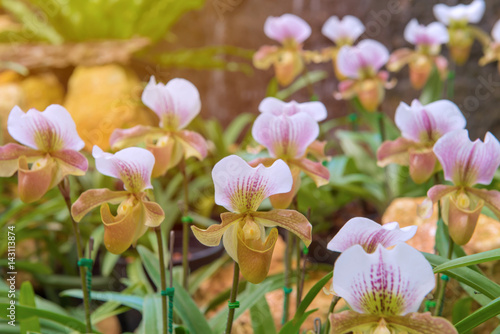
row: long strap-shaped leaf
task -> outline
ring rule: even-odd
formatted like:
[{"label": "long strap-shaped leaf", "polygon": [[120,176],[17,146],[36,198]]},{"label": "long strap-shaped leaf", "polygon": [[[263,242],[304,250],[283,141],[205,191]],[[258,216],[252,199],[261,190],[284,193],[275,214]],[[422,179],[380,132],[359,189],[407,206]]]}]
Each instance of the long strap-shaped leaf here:
[{"label": "long strap-shaped leaf", "polygon": [[465,333],[483,323],[489,319],[494,317],[500,313],[500,297],[494,300],[493,300],[487,305],[479,309],[467,317],[454,325],[460,333]]},{"label": "long strap-shaped leaf", "polygon": [[456,268],[469,266],[470,265],[492,261],[500,260],[500,249],[495,249],[493,250],[487,251],[451,260],[438,266],[434,268],[434,272],[436,273]]}]

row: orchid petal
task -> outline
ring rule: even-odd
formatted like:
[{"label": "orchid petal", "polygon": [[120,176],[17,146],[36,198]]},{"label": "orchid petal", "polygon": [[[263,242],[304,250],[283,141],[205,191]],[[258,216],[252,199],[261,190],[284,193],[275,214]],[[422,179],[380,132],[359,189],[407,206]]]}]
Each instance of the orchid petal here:
[{"label": "orchid petal", "polygon": [[160,126],[164,128],[178,130],[187,126],[199,113],[201,109],[201,102],[198,90],[192,83],[187,80],[179,78],[172,79],[165,86],[161,83],[157,84],[154,76],[151,76],[150,81],[143,92],[142,97],[143,103],[156,113],[160,119]]},{"label": "orchid petal", "polygon": [[466,124],[465,118],[458,108],[453,102],[446,100],[439,100],[423,106],[418,100],[414,100],[410,106],[403,102],[401,102],[396,111],[395,118],[395,123],[402,132],[402,136],[416,142],[420,142],[435,141],[446,133],[464,128]]},{"label": "orchid petal", "polygon": [[280,49],[276,46],[266,46],[259,47],[259,50],[254,54],[253,59],[253,64],[257,69],[266,70],[278,60],[280,53]]},{"label": "orchid petal", "polygon": [[212,175],[215,187],[215,203],[224,207],[229,211],[244,213],[257,210],[263,200],[272,195],[276,194],[289,192],[292,188],[293,180],[291,172],[286,163],[281,160],[274,162],[272,166],[267,168],[261,164],[254,168],[242,159],[234,154],[219,161],[213,168]]},{"label": "orchid petal", "polygon": [[184,155],[185,159],[190,157],[194,157],[199,160],[203,160],[207,155],[208,151],[207,147],[207,143],[203,137],[199,134],[195,132],[191,131],[183,130],[184,131],[177,132],[176,136],[182,146],[184,151]]},{"label": "orchid petal", "polygon": [[[481,199],[477,202],[473,208],[465,208],[461,207],[457,200],[456,196],[449,196],[447,217],[446,222],[448,225],[449,235],[456,244],[462,246],[469,242],[473,234],[484,203]],[[461,196],[461,192],[460,194],[457,196]]]},{"label": "orchid petal", "polygon": [[295,15],[291,14],[284,14],[279,17],[268,17],[264,25],[264,31],[266,36],[281,43],[287,40],[291,39],[295,40],[299,44],[305,41],[309,37],[311,33],[311,29],[307,22],[301,18]]},{"label": "orchid petal", "polygon": [[495,190],[491,190],[471,188],[467,188],[466,191],[469,193],[471,193],[476,196],[483,200],[487,207],[491,209],[498,219],[500,219],[500,192]]},{"label": "orchid petal", "polygon": [[52,152],[51,156],[56,159],[60,169],[63,177],[67,175],[74,175],[79,176],[84,175],[88,168],[88,161],[85,156],[78,152],[73,150],[62,150],[60,151]]},{"label": "orchid petal", "polygon": [[448,32],[446,28],[443,24],[438,22],[434,22],[428,25],[429,26],[420,25],[416,19],[412,19],[405,28],[404,33],[405,40],[415,45],[439,45],[448,42],[449,38]]},{"label": "orchid petal", "polygon": [[440,199],[449,194],[455,191],[459,188],[453,186],[445,185],[435,185],[428,190],[427,195],[430,200],[434,203],[437,203]]},{"label": "orchid petal", "polygon": [[300,103],[293,101],[287,103],[273,97],[266,97],[260,104],[258,108],[260,112],[265,113],[270,113],[276,116],[283,116],[281,115],[291,116],[296,114],[300,112],[304,112],[308,114],[317,122],[324,120],[327,116],[327,112],[326,108],[322,102],[316,101]]},{"label": "orchid petal", "polygon": [[293,51],[286,49],[281,50],[273,64],[274,66],[275,76],[278,82],[282,86],[287,86],[300,74],[301,74],[304,68],[304,63],[301,54],[296,51]]},{"label": "orchid petal", "polygon": [[252,240],[248,241],[244,239],[244,232],[239,228],[238,233],[237,253],[238,261],[242,275],[250,282],[256,285],[264,280],[269,272],[270,264],[274,247],[278,238],[278,232],[275,227],[263,243],[262,240]]},{"label": "orchid petal", "polygon": [[18,160],[21,156],[25,156],[28,162],[31,162],[44,156],[44,154],[36,150],[23,146],[14,143],[10,143],[0,147],[0,177],[9,177],[13,175],[18,169]]},{"label": "orchid petal", "polygon": [[411,313],[401,317],[389,317],[385,319],[391,329],[396,333],[421,334],[456,334],[458,333],[456,329],[446,318],[440,317],[433,317],[429,311],[425,313]]},{"label": "orchid petal", "polygon": [[151,180],[151,175],[155,162],[154,155],[146,149],[132,147],[124,149],[114,154],[106,153],[97,146],[94,146],[92,153],[96,163],[96,169],[102,174],[113,177],[118,178],[123,181],[125,189],[131,192],[140,192],[146,189],[152,189]]},{"label": "orchid petal", "polygon": [[132,245],[136,243],[138,239],[146,232],[147,228],[143,223],[141,217],[143,213],[141,209],[141,205],[137,203],[129,208],[122,214],[115,216],[110,213],[109,205],[106,203],[101,206],[101,216],[104,226],[104,245],[109,252],[116,254],[120,254],[127,250]]},{"label": "orchid petal", "polygon": [[231,224],[225,231],[222,238],[223,242],[223,245],[228,255],[236,262],[238,262],[237,252],[238,242],[238,234],[239,224]]},{"label": "orchid petal", "polygon": [[155,202],[151,202],[142,198],[141,201],[143,213],[144,217],[143,218],[144,225],[150,227],[158,227],[163,221],[165,217],[164,211],[159,204]]},{"label": "orchid petal", "polygon": [[404,242],[412,238],[415,234],[417,230],[417,226],[409,226],[400,229],[397,222],[381,225],[367,218],[356,217],[351,219],[347,222],[327,245],[327,249],[338,252],[342,252],[354,245],[361,245],[367,253],[373,253],[379,244],[386,248],[393,246],[399,242]]},{"label": "orchid petal", "polygon": [[436,18],[444,24],[449,25],[453,21],[465,21],[469,23],[478,23],[484,15],[485,7],[484,0],[473,0],[469,5],[461,4],[454,6],[449,6],[442,4],[438,4],[433,7],[434,14]]},{"label": "orchid petal", "polygon": [[321,31],[323,35],[330,39],[332,41],[338,44],[351,44],[361,36],[364,32],[365,28],[362,22],[356,17],[350,15],[346,15],[340,21],[337,16],[333,16],[328,19],[324,24]]},{"label": "orchid petal", "polygon": [[163,136],[165,136],[165,132],[161,129],[148,126],[138,125],[128,129],[115,129],[111,135],[110,140],[110,145],[113,150],[120,150],[128,147],[135,146],[141,143],[148,142],[152,142],[157,140]]},{"label": "orchid petal", "polygon": [[307,151],[309,153],[313,156],[318,160],[324,160],[327,158],[325,154],[325,147],[327,143],[328,142],[324,141],[315,140],[308,146]]},{"label": "orchid petal", "polygon": [[377,165],[380,167],[384,167],[392,163],[394,163],[405,166],[409,164],[409,149],[414,146],[415,146],[415,142],[402,137],[401,137],[393,141],[386,141],[381,144],[377,151]]},{"label": "orchid petal", "polygon": [[204,230],[197,227],[193,225],[191,227],[193,233],[199,242],[207,246],[212,247],[216,246],[220,244],[220,240],[228,228],[242,221],[247,216],[244,214],[239,214],[228,212],[221,214],[222,224],[215,224],[210,226]]},{"label": "orchid petal", "polygon": [[492,36],[494,41],[496,42],[500,42],[500,20],[498,20],[493,27],[491,33]]},{"label": "orchid petal", "polygon": [[273,157],[282,158],[298,158],[304,155],[308,146],[316,139],[319,134],[319,127],[316,121],[310,115],[301,112],[291,116],[276,116],[267,113],[263,113],[257,117],[252,129],[252,134],[255,140],[260,144],[266,146]]},{"label": "orchid petal", "polygon": [[436,158],[434,153],[431,149],[425,150],[421,150],[409,149],[409,172],[412,179],[416,184],[421,184],[427,181],[434,173],[436,165]]},{"label": "orchid petal", "polygon": [[360,71],[366,69],[370,69],[375,73],[379,71],[382,66],[386,64],[389,58],[389,53],[386,47],[380,43],[374,40],[367,39],[360,42],[355,46],[343,46],[340,50],[337,57],[337,66],[341,73],[349,78],[356,79],[360,77]]},{"label": "orchid petal", "polygon": [[105,203],[118,204],[127,199],[130,195],[130,193],[123,191],[112,191],[108,189],[105,188],[101,189],[92,189],[88,190],[81,194],[79,198],[74,202],[71,208],[71,213],[73,218],[76,222],[80,222],[83,217],[92,210],[97,207]]},{"label": "orchid petal", "polygon": [[255,222],[264,226],[269,227],[278,226],[284,228],[293,233],[301,239],[307,247],[310,245],[312,238],[312,226],[304,215],[294,210],[288,210],[276,209],[268,212],[254,212],[251,214]]},{"label": "orchid petal", "polygon": [[38,200],[44,196],[46,192],[57,184],[54,181],[57,171],[57,163],[50,157],[46,157],[35,162],[36,166],[29,169],[25,155],[18,159],[18,180],[19,198],[26,203],[31,203]]},{"label": "orchid petal", "polygon": [[391,54],[387,64],[386,67],[389,71],[393,72],[397,72],[398,71],[413,60],[415,56],[415,51],[408,48],[403,48],[395,50],[392,54]]},{"label": "orchid petal", "polygon": [[457,130],[442,137],[434,146],[434,151],[442,166],[444,171],[445,179],[453,182],[457,185],[471,186],[477,183],[486,185],[491,183],[495,172],[498,168],[500,164],[500,143],[491,133],[487,133],[483,142],[478,139],[473,142],[470,141],[467,130]]},{"label": "orchid petal", "polygon": [[425,296],[435,287],[435,280],[431,266],[420,252],[408,245],[400,242],[390,251],[379,245],[375,252],[371,254],[366,253],[360,245],[354,245],[342,253],[335,263],[333,277],[333,288],[337,295],[345,299],[352,309],[357,312],[385,316],[404,315],[411,312],[416,312]]},{"label": "orchid petal", "polygon": [[291,160],[291,165],[297,166],[299,168],[308,176],[314,181],[317,187],[325,185],[329,183],[330,175],[329,170],[319,162],[314,162],[306,158]]},{"label": "orchid petal", "polygon": [[300,169],[292,166],[291,170],[293,179],[293,184],[292,188],[289,192],[280,194],[273,195],[269,197],[272,206],[276,209],[286,209],[290,206],[300,187],[301,181],[300,173]]}]

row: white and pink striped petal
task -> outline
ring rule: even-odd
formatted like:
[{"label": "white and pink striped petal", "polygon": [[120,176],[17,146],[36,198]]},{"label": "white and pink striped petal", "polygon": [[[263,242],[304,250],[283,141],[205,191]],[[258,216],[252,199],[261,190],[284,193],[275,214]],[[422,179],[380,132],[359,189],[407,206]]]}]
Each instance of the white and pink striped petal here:
[{"label": "white and pink striped petal", "polygon": [[448,25],[453,22],[464,21],[468,23],[478,23],[484,15],[485,9],[485,4],[484,0],[475,0],[468,4],[459,4],[455,6],[448,6],[444,4],[437,4],[433,7],[433,11],[435,16],[438,20],[446,25]]},{"label": "white and pink striped petal", "polygon": [[291,159],[303,157],[306,152],[307,147],[319,136],[319,127],[316,121],[307,113],[300,113],[290,116],[283,115],[279,117],[269,113],[263,113],[255,120],[252,130],[252,134],[255,140],[260,144],[265,146],[269,151],[272,157],[286,159],[291,158]]},{"label": "white and pink striped petal", "polygon": [[424,143],[429,141],[433,142],[448,132],[465,128],[466,122],[465,118],[457,106],[453,102],[446,100],[439,100],[423,106],[416,98],[409,107],[405,102],[401,102],[396,111],[395,116],[395,123],[401,131],[403,137],[416,142]]},{"label": "white and pink striped petal", "polygon": [[143,92],[142,97],[143,103],[156,113],[160,120],[160,126],[169,130],[180,130],[187,126],[199,113],[201,109],[201,102],[198,90],[192,83],[187,80],[180,78],[175,78],[171,80],[165,85],[161,83],[156,83],[155,77],[151,76],[150,80]]},{"label": "white and pink striped petal", "polygon": [[152,153],[145,149],[133,147],[124,149],[114,154],[104,152],[98,146],[94,146],[92,154],[95,159],[96,169],[102,174],[120,179],[124,184],[124,188],[128,191],[134,193],[139,193],[146,189],[152,189],[151,180],[151,174],[155,163],[155,159]]},{"label": "white and pink striped petal", "polygon": [[289,192],[292,188],[293,180],[291,172],[286,163],[281,160],[275,161],[272,166],[266,167],[261,164],[254,168],[241,158],[235,155],[231,155],[220,160],[214,167],[212,171],[212,176],[215,188],[215,203],[224,207],[229,211],[233,212],[242,213],[256,211],[264,199],[272,195]]},{"label": "white and pink striped petal", "polygon": [[301,18],[295,15],[291,14],[284,14],[278,17],[268,17],[264,25],[264,31],[267,36],[272,39],[282,43],[287,40],[293,40],[300,44],[304,42],[311,34],[311,29],[308,23]]},{"label": "white and pink striped petal", "polygon": [[446,28],[442,23],[438,22],[434,22],[426,26],[419,24],[416,19],[412,19],[405,28],[404,32],[404,36],[407,41],[412,44],[417,45],[427,45],[429,46],[440,45],[448,42],[449,38],[448,32]]},{"label": "white and pink striped petal", "polygon": [[359,313],[370,314],[382,316],[398,316],[418,311],[420,305],[425,296],[435,287],[435,279],[431,266],[420,252],[405,243],[399,243],[393,249],[389,250],[380,245],[374,253],[366,253],[360,245],[354,245],[341,254],[335,263],[333,275],[333,289],[337,295],[345,299],[352,309]]},{"label": "white and pink striped petal", "polygon": [[340,50],[337,57],[337,67],[342,74],[352,79],[357,79],[367,74],[371,76],[375,76],[382,66],[386,64],[389,59],[389,53],[386,47],[379,42],[368,39],[360,42],[355,46],[343,46]]},{"label": "white and pink striped petal", "polygon": [[417,225],[405,227],[400,229],[398,222],[393,222],[383,225],[381,225],[369,219],[360,217],[356,217],[349,220],[340,230],[328,244],[327,249],[338,252],[343,252],[354,245],[361,245],[366,252],[373,253],[380,244],[385,248],[393,246],[399,242],[404,242],[412,238],[415,234],[417,230]]},{"label": "white and pink striped petal", "polygon": [[486,133],[484,142],[477,138],[473,143],[469,138],[468,130],[459,130],[448,133],[437,141],[434,147],[434,151],[442,166],[444,171],[445,179],[452,182],[456,185],[467,186],[472,186],[477,183],[487,185],[491,183],[495,172],[498,168],[500,164],[500,144],[496,137],[489,132]]},{"label": "white and pink striped petal", "polygon": [[85,144],[78,135],[74,121],[68,111],[63,107],[59,105],[50,105],[42,112],[35,109],[31,109],[25,114],[17,105],[12,109],[8,118],[8,131],[11,136],[20,143],[36,150],[49,153],[55,151],[66,149],[78,151],[82,149]]},{"label": "white and pink striped petal", "polygon": [[340,21],[337,16],[333,16],[328,19],[325,23],[322,28],[322,34],[337,44],[351,44],[361,36],[365,32],[365,27],[361,21],[356,17],[350,15],[346,15]]},{"label": "white and pink striped petal", "polygon": [[270,113],[276,116],[286,115],[287,116],[291,116],[296,114],[300,112],[304,112],[310,115],[315,121],[319,122],[324,120],[327,116],[327,112],[326,108],[322,102],[316,101],[307,102],[301,103],[294,101],[289,102],[285,102],[273,97],[267,97],[263,100],[262,100],[258,108],[261,113]]}]

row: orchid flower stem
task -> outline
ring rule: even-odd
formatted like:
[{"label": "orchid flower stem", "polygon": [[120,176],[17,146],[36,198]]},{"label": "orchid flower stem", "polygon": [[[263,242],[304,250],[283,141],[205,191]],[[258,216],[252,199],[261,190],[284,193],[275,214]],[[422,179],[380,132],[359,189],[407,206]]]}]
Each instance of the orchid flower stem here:
[{"label": "orchid flower stem", "polygon": [[447,88],[447,99],[449,100],[453,100],[454,96],[454,91],[455,71],[455,64],[453,63],[450,65],[451,67],[448,73]]},{"label": "orchid flower stem", "polygon": [[310,100],[313,101],[317,100],[312,83],[309,77],[309,72],[307,66],[304,66],[303,75],[307,85],[307,90],[310,97]]},{"label": "orchid flower stem", "polygon": [[296,262],[296,279],[297,283],[296,302],[296,309],[298,308],[301,302],[301,281],[302,283],[301,276],[302,276],[301,261],[302,256],[300,240],[298,237],[295,237]]},{"label": "orchid flower stem", "polygon": [[[66,205],[69,211],[69,215],[71,220],[75,237],[77,250],[78,260],[82,259],[84,257],[83,252],[81,241],[81,237],[78,224],[73,218],[71,214],[71,210],[70,185],[69,180],[66,176],[60,184],[59,182],[58,188],[62,195],[64,199]],[[86,329],[88,333],[92,333],[92,325],[90,315],[89,292],[87,288],[86,276],[86,272],[87,268],[83,266],[79,266],[79,270],[81,281],[86,323]]]},{"label": "orchid flower stem", "polygon": [[[157,227],[155,230],[158,246],[159,260],[159,264],[161,284],[161,291],[166,291],[166,270],[164,256],[163,241],[162,239],[161,228]],[[168,329],[167,320],[167,296],[161,293],[162,311],[162,320],[163,328],[162,333],[167,334],[167,327]]]},{"label": "orchid flower stem", "polygon": [[[184,289],[188,290],[189,264],[188,260],[189,238],[189,222],[183,222],[183,234],[182,255],[183,277],[183,285]],[[183,175],[183,192],[184,196],[183,203],[183,217],[187,217],[189,208],[188,195],[188,179],[186,169],[186,163],[183,157],[180,164],[180,168]]]},{"label": "orchid flower stem", "polygon": [[231,334],[232,327],[234,316],[235,311],[235,307],[231,307],[232,304],[233,306],[236,302],[237,295],[238,291],[239,279],[239,266],[237,262],[234,262],[234,267],[233,282],[230,297],[229,305],[229,309],[225,334]]},{"label": "orchid flower stem", "polygon": [[384,120],[384,116],[383,112],[376,112],[378,113],[377,117],[379,125],[379,132],[381,140],[381,142],[384,142],[386,139],[385,127]]},{"label": "orchid flower stem", "polygon": [[334,296],[330,305],[329,310],[327,317],[327,321],[325,323],[325,329],[324,333],[329,334],[330,326],[330,324],[329,315],[332,314],[336,305],[341,298],[342,297],[336,296]]},{"label": "orchid flower stem", "polygon": [[286,245],[284,262],[285,266],[284,279],[284,299],[283,308],[282,325],[288,321],[289,309],[290,305],[289,298],[288,293],[289,295],[290,285],[291,263],[293,240],[291,233],[287,229],[286,234]]},{"label": "orchid flower stem", "polygon": [[[436,305],[434,312],[435,316],[441,316],[442,314],[444,303],[446,287],[447,283],[449,279],[446,275],[442,275],[440,276],[442,281],[440,285],[440,291],[439,289]],[[449,247],[447,257],[450,261],[451,260],[453,253],[454,243],[452,239],[450,237],[449,243]]]}]

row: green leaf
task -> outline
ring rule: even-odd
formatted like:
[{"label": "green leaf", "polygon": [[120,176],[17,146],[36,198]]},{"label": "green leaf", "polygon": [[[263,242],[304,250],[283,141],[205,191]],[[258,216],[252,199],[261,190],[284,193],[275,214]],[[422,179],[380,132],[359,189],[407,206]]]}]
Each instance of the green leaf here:
[{"label": "green leaf", "polygon": [[266,97],[276,97],[277,94],[279,89],[279,85],[277,80],[275,76],[273,76],[269,82],[266,91]]},{"label": "green leaf", "polygon": [[276,330],[273,317],[265,296],[259,299],[250,309],[250,315],[252,323],[252,327],[255,334],[272,334],[276,333]]},{"label": "green leaf", "polygon": [[445,263],[434,268],[434,272],[437,273],[447,270],[477,264],[491,261],[495,261],[500,259],[500,249],[496,249],[487,251],[455,259],[448,261]]},{"label": "green leaf", "polygon": [[189,276],[189,293],[192,294],[197,290],[201,283],[210,277],[216,272],[229,260],[229,256],[222,256],[222,257],[211,263],[197,270]]},{"label": "green leaf", "polygon": [[423,89],[419,99],[422,104],[425,105],[440,99],[442,95],[443,89],[443,83],[435,66],[434,66],[432,71]]},{"label": "green leaf", "polygon": [[144,324],[144,334],[155,333],[162,333],[162,311],[161,296],[157,295],[146,295],[144,299],[143,309],[142,312]]},{"label": "green leaf", "polygon": [[101,270],[102,270],[102,275],[106,277],[109,277],[121,255],[117,254],[114,254],[110,252],[106,252],[104,256],[104,257]]},{"label": "green leaf", "polygon": [[307,318],[309,315],[317,311],[319,309],[314,309],[304,313],[299,317],[296,316],[285,324],[280,331],[279,334],[283,334],[298,333],[302,324]]},{"label": "green leaf", "polygon": [[[86,329],[86,325],[82,322],[70,316],[63,315],[56,313],[40,309],[20,305],[16,305],[16,320],[21,321],[30,318],[34,316],[45,319],[53,321],[68,328],[84,333],[87,333]],[[8,306],[9,308],[10,304],[6,303],[0,303],[0,318],[7,319]],[[93,333],[100,333],[94,330]]]},{"label": "green leaf", "polygon": [[[29,281],[26,281],[21,284],[19,295],[19,304],[24,306],[35,307],[36,309],[35,294],[32,286]],[[21,333],[35,332],[39,332],[41,331],[40,327],[40,323],[38,317],[34,316],[33,317],[18,321],[20,322]]]},{"label": "green leaf", "polygon": [[237,116],[226,128],[224,132],[224,140],[227,147],[236,143],[236,142],[241,135],[244,129],[254,120],[255,116],[250,113],[244,113]]},{"label": "green leaf", "polygon": [[[91,298],[94,300],[107,301],[105,302],[111,301],[118,302],[122,305],[124,305],[142,312],[144,299],[142,297],[131,295],[122,294],[117,292],[107,292],[91,291]],[[66,297],[83,298],[82,290],[78,289],[73,289],[69,290],[61,291],[60,296]]]},{"label": "green leaf", "polygon": [[455,324],[465,318],[471,313],[471,309],[473,300],[471,297],[464,297],[455,302],[453,306],[452,315],[452,322]]},{"label": "green leaf", "polygon": [[[21,260],[17,260],[16,263],[16,269],[26,271],[35,274],[45,275],[49,275],[52,274],[52,269],[46,265],[42,263],[38,262],[33,262]],[[0,259],[0,267],[7,267],[8,263],[8,259]]]},{"label": "green leaf", "polygon": [[[500,295],[500,285],[493,282],[481,274],[469,268],[465,267],[461,267],[444,271],[445,274],[469,286],[479,292],[492,299],[498,298]],[[447,259],[433,254],[422,252],[422,253],[431,264],[434,267],[438,266],[448,261]]]},{"label": "green leaf", "polygon": [[[174,310],[181,319],[187,328],[193,333],[203,333],[210,334],[212,332],[207,322],[197,306],[187,291],[174,279],[173,286],[175,288],[174,305]],[[158,265],[159,261],[157,256],[144,246],[138,245],[137,250],[149,276],[157,286],[161,286],[161,280]]]},{"label": "green leaf", "polygon": [[276,93],[276,98],[281,99],[279,100],[284,100],[290,97],[291,95],[305,87],[325,79],[329,76],[326,71],[316,70],[318,71],[312,71],[305,74],[300,77],[288,87]]},{"label": "green leaf", "polygon": [[295,317],[298,317],[302,315],[306,310],[317,295],[323,288],[333,276],[333,271],[326,275],[321,279],[312,287],[311,288],[306,295],[302,300],[298,308],[297,309]]},{"label": "green leaf", "polygon": [[460,333],[464,333],[476,327],[495,316],[500,314],[500,297],[491,301],[488,305],[484,306],[473,313],[461,321],[455,324],[455,326]]}]

